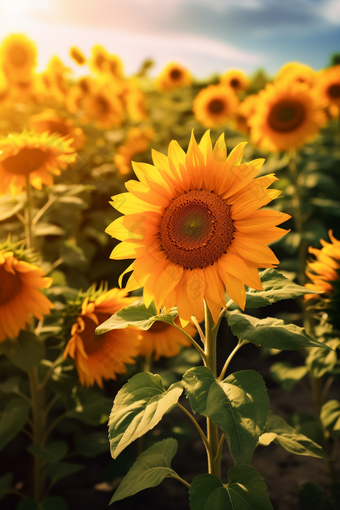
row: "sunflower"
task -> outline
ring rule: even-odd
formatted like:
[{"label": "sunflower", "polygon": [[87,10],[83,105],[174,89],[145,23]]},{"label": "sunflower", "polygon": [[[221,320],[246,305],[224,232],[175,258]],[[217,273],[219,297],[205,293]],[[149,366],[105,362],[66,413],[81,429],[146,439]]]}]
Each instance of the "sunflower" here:
[{"label": "sunflower", "polygon": [[316,85],[316,91],[320,96],[322,100],[326,106],[334,106],[340,107],[340,65],[337,65],[324,70],[319,73]]},{"label": "sunflower", "polygon": [[245,143],[239,144],[227,158],[224,135],[221,135],[213,150],[208,130],[198,146],[193,133],[186,155],[177,142],[172,141],[169,147],[169,158],[153,150],[154,166],[141,163],[133,163],[133,167],[140,182],[130,181],[125,184],[130,193],[115,195],[112,203],[115,208],[126,215],[115,220],[107,229],[108,234],[122,241],[112,252],[111,259],[135,258],[126,272],[133,271],[127,283],[126,290],[136,289],[144,286],[144,299],[147,307],[154,299],[157,309],[177,307],[182,321],[189,321],[194,314],[200,322],[204,318],[203,301],[205,300],[216,322],[221,309],[226,306],[224,290],[244,310],[246,297],[244,283],[255,289],[263,289],[257,268],[274,267],[279,261],[267,245],[282,236],[287,232],[275,226],[290,218],[285,214],[279,214],[275,211],[259,209],[281,194],[279,190],[266,190],[277,179],[273,174],[253,180],[265,160],[257,160],[241,164]]},{"label": "sunflower", "polygon": [[75,47],[71,47],[69,51],[69,53],[72,59],[79,65],[84,65],[86,62],[86,58],[79,48]]},{"label": "sunflower", "polygon": [[229,120],[235,120],[239,101],[233,89],[224,85],[210,85],[199,92],[194,101],[193,106],[193,110],[196,118],[204,127],[215,127],[223,125]]},{"label": "sunflower", "polygon": [[126,364],[136,363],[133,357],[138,355],[140,341],[138,338],[139,330],[132,328],[113,330],[98,336],[94,333],[97,326],[101,324],[122,308],[132,303],[135,298],[126,298],[127,291],[119,289],[114,289],[103,293],[92,302],[87,296],[83,302],[81,310],[71,330],[71,337],[64,351],[64,360],[69,354],[75,361],[81,384],[88,386],[94,385],[95,381],[102,388],[104,379],[116,379],[116,374],[126,373]]},{"label": "sunflower", "polygon": [[109,59],[109,55],[107,51],[103,46],[99,45],[95,45],[92,49],[90,62],[89,63],[91,69],[96,73],[101,73],[106,72]]},{"label": "sunflower", "polygon": [[250,118],[248,122],[250,126],[250,134],[252,142],[267,150],[274,151],[284,151],[292,149],[297,149],[307,141],[315,137],[326,121],[326,117],[322,109],[320,101],[317,97],[314,92],[309,89],[306,84],[293,83],[285,81],[280,81],[273,84],[267,84],[266,88],[258,93],[258,100],[255,113]]},{"label": "sunflower", "polygon": [[[312,247],[309,247],[309,252],[315,256],[316,260],[311,262],[307,262],[308,267],[312,272],[306,270],[306,274],[313,283],[307,283],[304,287],[317,291],[322,291],[330,295],[334,293],[334,288],[330,282],[334,282],[339,279],[339,275],[338,271],[340,268],[340,241],[333,236],[332,229],[328,233],[332,243],[329,243],[321,239],[322,249],[316,249]],[[303,297],[307,300],[318,297],[319,296],[310,294]]]},{"label": "sunflower", "polygon": [[309,87],[313,87],[315,83],[316,79],[316,72],[310,67],[304,64],[296,62],[289,62],[282,67],[279,71],[277,77],[278,80],[287,80],[291,82],[302,83],[306,84]]},{"label": "sunflower", "polygon": [[[161,356],[168,357],[173,357],[180,353],[181,346],[191,346],[190,340],[180,331],[171,325],[164,322],[156,321],[150,329],[146,331],[140,330],[138,337],[141,341],[139,349],[139,355],[144,356],[153,356],[156,362]],[[186,333],[193,337],[197,334],[197,331],[191,322],[183,328]],[[179,327],[179,322],[176,317],[175,322]]]},{"label": "sunflower", "polygon": [[150,140],[154,139],[154,131],[149,128],[143,130],[137,127],[135,127],[130,129],[128,133],[124,144],[118,147],[117,153],[114,157],[114,161],[121,175],[126,175],[130,173],[131,169],[131,161],[134,156],[139,153],[145,152],[149,147]]},{"label": "sunflower", "polygon": [[59,116],[53,109],[46,109],[38,114],[31,116],[29,123],[30,129],[41,135],[46,132],[52,134],[54,133],[66,139],[72,139],[70,147],[76,150],[81,150],[83,149],[86,138],[81,128],[74,126],[72,119]]},{"label": "sunflower", "polygon": [[83,102],[85,113],[84,121],[93,120],[99,129],[108,129],[119,126],[122,124],[125,118],[125,113],[122,102],[119,97],[118,92],[114,87],[109,84],[102,83],[95,86],[94,85],[89,93],[84,95]]},{"label": "sunflower", "polygon": [[134,80],[130,80],[125,90],[124,97],[124,101],[129,117],[135,122],[141,122],[147,118],[146,99],[144,93],[139,89],[138,85]]},{"label": "sunflower", "polygon": [[48,185],[53,185],[53,179],[51,174],[60,175],[60,168],[64,169],[76,160],[76,154],[71,147],[72,140],[56,136],[52,136],[47,133],[39,135],[29,132],[20,134],[11,134],[6,138],[0,139],[0,194],[4,194],[9,191],[15,195],[21,192],[26,185],[26,177],[28,177],[31,185],[37,189],[41,189],[43,184]]},{"label": "sunflower", "polygon": [[190,72],[184,67],[179,64],[175,63],[169,63],[165,67],[161,73],[157,78],[155,83],[156,87],[159,91],[166,91],[176,89],[190,85],[192,82],[192,78]]},{"label": "sunflower", "polygon": [[40,290],[48,288],[52,283],[52,279],[45,276],[44,271],[39,267],[24,260],[21,260],[15,256],[14,252],[0,247],[0,343],[7,338],[13,338],[17,336],[21,329],[25,329],[26,325],[30,323],[30,314],[34,315],[39,320],[43,320],[44,315],[50,314],[50,310],[54,307],[47,297],[42,294]]},{"label": "sunflower", "polygon": [[250,129],[248,123],[248,119],[255,113],[258,97],[258,96],[254,94],[248,96],[239,104],[235,121],[235,125],[236,129],[240,131],[248,134]]},{"label": "sunflower", "polygon": [[109,55],[107,59],[106,68],[107,72],[113,76],[115,78],[121,79],[124,75],[123,67],[123,63],[121,59],[116,55]]},{"label": "sunflower", "polygon": [[225,72],[220,78],[220,82],[221,84],[231,88],[236,92],[244,91],[248,89],[249,84],[249,80],[245,73],[240,70],[235,69]]},{"label": "sunflower", "polygon": [[27,80],[28,78],[33,72],[36,66],[37,51],[34,43],[26,36],[22,34],[12,34],[3,40],[0,50],[0,61],[5,72],[10,81],[15,82],[22,80]]},{"label": "sunflower", "polygon": [[68,91],[69,87],[67,79],[67,75],[71,72],[70,68],[66,67],[59,57],[55,56],[50,59],[48,64],[47,69],[44,73],[45,86],[51,96],[61,102],[65,101]]}]

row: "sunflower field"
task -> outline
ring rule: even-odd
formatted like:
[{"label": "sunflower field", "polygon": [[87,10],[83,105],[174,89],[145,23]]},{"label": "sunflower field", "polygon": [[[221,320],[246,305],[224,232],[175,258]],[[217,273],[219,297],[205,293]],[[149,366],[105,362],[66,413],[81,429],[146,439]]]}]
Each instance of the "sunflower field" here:
[{"label": "sunflower field", "polygon": [[248,77],[241,69],[230,69],[205,81],[197,80],[185,66],[171,61],[156,78],[152,77],[153,61],[145,60],[136,75],[126,76],[120,56],[97,44],[89,56],[72,46],[70,56],[83,72],[77,78],[57,55],[40,74],[36,71],[37,47],[25,34],[11,34],[0,43],[0,506],[6,510],[59,510],[115,508],[217,510],[334,510],[340,507],[340,278],[340,66],[335,59],[319,72],[300,62],[289,62],[272,78],[260,71]]}]

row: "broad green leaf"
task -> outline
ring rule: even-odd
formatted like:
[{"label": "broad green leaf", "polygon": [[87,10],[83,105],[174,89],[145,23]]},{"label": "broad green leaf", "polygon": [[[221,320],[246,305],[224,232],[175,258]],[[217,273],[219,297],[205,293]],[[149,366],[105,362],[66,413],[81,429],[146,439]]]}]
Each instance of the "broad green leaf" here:
[{"label": "broad green leaf", "polygon": [[336,400],[330,400],[323,405],[321,411],[320,418],[323,425],[329,432],[333,437],[338,437],[340,434],[340,402]]},{"label": "broad green leaf", "polygon": [[199,474],[193,481],[190,486],[190,510],[273,510],[267,492],[267,488],[263,479],[259,472],[253,467],[246,465],[239,465],[231,468],[228,472],[229,484],[222,484],[221,480],[216,476],[211,474]]},{"label": "broad green leaf", "polygon": [[66,463],[62,462],[53,464],[47,469],[46,474],[50,478],[55,482],[61,479],[76,473],[85,468],[87,466],[73,463]]},{"label": "broad green leaf", "polygon": [[294,428],[297,432],[306,436],[319,445],[323,448],[326,446],[326,443],[323,429],[320,420],[315,417],[301,413],[296,413],[289,416],[286,420],[288,424]]},{"label": "broad green leaf", "polygon": [[94,457],[104,452],[108,451],[109,447],[109,443],[107,433],[95,432],[94,433],[84,434],[80,434],[75,436],[75,453],[82,456],[87,457]]},{"label": "broad green leaf", "polygon": [[297,349],[302,346],[307,347],[322,347],[326,349],[331,350],[329,346],[317,341],[306,333],[304,329],[293,324],[285,325],[283,320],[274,318],[258,319],[254,317],[234,311],[229,313],[227,317],[228,323],[234,335],[243,340],[247,340],[256,345],[283,350],[288,350]]},{"label": "broad green leaf", "polygon": [[237,372],[228,376],[223,382],[217,381],[208,367],[197,367],[189,370],[184,374],[183,379],[187,396],[194,411],[204,416],[209,417],[223,430],[232,456],[236,464],[250,464],[259,437],[265,428],[269,406],[269,399],[264,381],[258,372],[250,370]]},{"label": "broad green leaf", "polygon": [[148,488],[155,487],[161,483],[167,476],[176,474],[171,467],[171,461],[177,450],[177,441],[172,438],[168,438],[157,443],[142,453],[138,458],[121,483],[111,499],[110,504],[128,497]]},{"label": "broad green leaf", "polygon": [[30,405],[27,401],[20,397],[15,397],[10,400],[2,411],[0,411],[0,450],[2,450],[6,444],[14,438],[20,431],[25,424],[27,420],[30,410]]},{"label": "broad green leaf", "polygon": [[6,394],[15,392],[19,390],[19,386],[21,378],[18,376],[13,376],[8,379],[0,384],[0,393],[2,393]]},{"label": "broad green leaf", "polygon": [[124,385],[115,398],[109,421],[109,434],[111,453],[114,459],[118,456],[120,452],[136,439],[140,437],[157,425],[164,415],[178,400],[183,391],[183,387],[181,383],[175,383],[166,391],[163,387],[161,377],[147,372],[142,372],[134,376]]},{"label": "broad green leaf", "polygon": [[162,314],[158,315],[155,305],[152,302],[148,309],[142,300],[139,299],[130,305],[123,308],[106,321],[96,328],[96,334],[102,334],[114,329],[122,329],[130,326],[134,326],[143,330],[147,330],[157,321],[166,322],[167,324],[174,325],[174,320],[178,314],[177,309],[173,309],[167,314]]},{"label": "broad green leaf", "polygon": [[10,218],[19,212],[24,206],[26,198],[25,193],[14,198],[12,195],[4,195],[0,197],[0,221],[6,220],[6,219]]},{"label": "broad green leaf", "polygon": [[340,341],[339,337],[334,339],[329,340],[324,343],[335,351],[328,351],[323,348],[313,347],[315,348],[310,349],[309,354],[305,361],[306,364],[312,372],[315,377],[319,378],[333,369],[337,362],[337,355],[336,350],[340,345]]},{"label": "broad green leaf", "polygon": [[274,381],[281,385],[282,388],[286,391],[290,391],[295,385],[299,381],[308,373],[308,367],[304,366],[294,366],[287,362],[282,361],[276,363],[270,367],[270,373]]},{"label": "broad green leaf", "polygon": [[324,494],[320,487],[313,483],[307,481],[301,488],[299,494],[299,504],[300,510],[335,510],[340,508],[340,483],[335,483],[331,484],[329,490],[329,495]]},{"label": "broad green leaf", "polygon": [[68,446],[66,442],[62,441],[53,441],[43,448],[39,444],[32,443],[27,447],[27,451],[28,451],[33,455],[45,461],[50,463],[54,463],[58,462],[61,458],[65,456],[68,450]]},{"label": "broad green leaf", "polygon": [[41,342],[35,334],[31,332],[21,330],[17,339],[13,340],[9,339],[0,343],[0,354],[5,354],[14,365],[27,372],[29,372],[34,366],[38,365],[40,361],[45,355],[45,348],[43,342]]},{"label": "broad green leaf", "polygon": [[90,425],[98,425],[107,421],[112,404],[112,400],[105,397],[101,394],[82,387],[78,387],[73,388],[71,395],[67,402],[68,409],[66,413],[67,417],[78,419]]},{"label": "broad green leaf", "polygon": [[0,477],[0,499],[1,499],[7,494],[8,490],[10,490],[13,478],[13,473],[7,473]]},{"label": "broad green leaf", "polygon": [[281,446],[286,450],[297,455],[309,456],[318,458],[329,459],[329,456],[322,450],[321,446],[302,434],[298,433],[294,428],[287,424],[285,420],[275,415],[271,412],[269,412],[265,432],[259,437],[259,445],[267,446],[273,442]]},{"label": "broad green leaf", "polygon": [[257,308],[267,306],[281,300],[295,298],[307,294],[311,294],[315,292],[302,286],[296,284],[274,269],[267,269],[260,274],[261,282],[265,290],[258,290],[248,289],[246,293],[246,308]]}]

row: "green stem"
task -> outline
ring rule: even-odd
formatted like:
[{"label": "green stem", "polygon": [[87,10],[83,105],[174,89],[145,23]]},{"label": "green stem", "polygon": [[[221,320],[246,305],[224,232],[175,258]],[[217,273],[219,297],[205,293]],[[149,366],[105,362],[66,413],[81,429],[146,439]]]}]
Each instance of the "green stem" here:
[{"label": "green stem", "polygon": [[187,482],[182,478],[178,475],[174,473],[172,474],[170,474],[166,477],[168,478],[172,478],[177,480],[184,484],[187,488],[190,488],[190,484]]},{"label": "green stem", "polygon": [[201,428],[192,414],[183,406],[179,403],[177,401],[177,404],[176,404],[190,419],[199,433],[208,452],[208,445],[207,438]]},{"label": "green stem", "polygon": [[[33,425],[32,429],[34,442],[42,447],[42,442],[45,425],[45,420],[43,410],[43,394],[38,389],[39,383],[37,367],[34,367],[29,373],[30,390],[32,403],[32,411]],[[37,504],[41,503],[41,498],[44,480],[41,461],[38,457],[34,456],[34,496]]]},{"label": "green stem", "polygon": [[27,206],[25,210],[25,227],[26,245],[28,249],[32,248],[33,246],[32,222],[32,211],[33,207],[32,194],[31,186],[29,180],[29,176],[26,176],[26,184],[27,202]]},{"label": "green stem", "polygon": [[223,381],[225,374],[226,371],[232,359],[238,350],[244,345],[248,343],[250,343],[246,340],[239,340],[237,345],[236,346],[230,354],[226,361],[218,379],[220,380],[218,381]]},{"label": "green stem", "polygon": [[200,354],[202,358],[202,359],[205,363],[205,352],[193,338],[180,327],[178,326],[174,323],[174,327],[180,331],[189,339],[192,344]]}]

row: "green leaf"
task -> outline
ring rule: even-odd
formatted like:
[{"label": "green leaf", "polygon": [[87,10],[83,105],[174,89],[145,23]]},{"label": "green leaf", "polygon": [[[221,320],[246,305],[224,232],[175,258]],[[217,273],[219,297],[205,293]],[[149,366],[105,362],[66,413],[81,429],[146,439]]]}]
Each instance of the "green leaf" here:
[{"label": "green leaf", "polygon": [[276,363],[270,367],[270,373],[274,381],[281,385],[282,388],[286,391],[290,391],[296,384],[299,381],[308,373],[308,367],[304,366],[300,366],[296,367],[287,362],[282,361]]},{"label": "green leaf", "polygon": [[246,293],[246,308],[257,308],[267,306],[281,300],[295,298],[307,294],[311,294],[315,292],[302,286],[296,284],[274,269],[267,269],[260,274],[261,282],[265,290],[258,290],[248,289]]},{"label": "green leaf", "polygon": [[308,347],[312,347],[316,346],[331,350],[329,346],[317,341],[306,333],[304,329],[293,324],[285,325],[283,320],[272,318],[258,319],[254,317],[235,311],[229,313],[227,317],[228,323],[234,335],[243,340],[247,340],[255,345],[284,350],[298,349],[302,346]]},{"label": "green leaf", "polygon": [[147,372],[143,372],[134,376],[124,385],[115,398],[109,421],[109,434],[111,453],[114,459],[118,456],[120,452],[136,439],[140,437],[157,425],[164,415],[178,400],[183,391],[183,387],[181,383],[175,383],[166,391],[163,387],[161,377]]},{"label": "green leaf", "polygon": [[18,376],[14,376],[12,377],[0,384],[0,393],[8,394],[11,393],[18,391],[21,378]]},{"label": "green leaf", "polygon": [[328,430],[332,437],[338,437],[340,434],[340,402],[336,400],[330,400],[323,405],[321,411],[320,418],[324,428]]},{"label": "green leaf", "polygon": [[61,236],[65,234],[65,230],[58,226],[50,223],[40,222],[34,227],[33,232],[35,237],[51,235],[52,236]]},{"label": "green leaf", "polygon": [[82,456],[87,457],[94,457],[109,450],[109,443],[108,438],[106,433],[96,432],[93,433],[77,435],[75,437],[75,453]]},{"label": "green leaf", "polygon": [[337,362],[337,356],[336,349],[340,346],[340,341],[339,337],[334,339],[328,340],[325,344],[335,351],[328,351],[323,348],[313,347],[315,348],[310,349],[309,354],[305,361],[306,364],[312,372],[313,376],[319,378],[333,369]]},{"label": "green leaf", "polygon": [[194,411],[212,419],[224,432],[232,456],[236,464],[245,464],[250,463],[259,437],[265,428],[269,406],[269,399],[264,381],[258,372],[250,370],[237,372],[228,376],[223,382],[217,381],[208,367],[197,367],[189,370],[184,374],[183,379],[187,396]]},{"label": "green leaf", "polygon": [[259,472],[253,467],[246,465],[239,465],[231,468],[228,472],[229,484],[222,484],[221,480],[216,476],[211,474],[199,474],[193,481],[190,486],[190,510],[273,510],[267,492],[267,488],[263,479]]},{"label": "green leaf", "polygon": [[34,366],[38,365],[40,361],[45,355],[45,348],[43,344],[34,333],[22,330],[19,334],[18,338],[14,340],[8,339],[0,343],[0,354],[6,355],[14,365],[27,372],[29,372]]},{"label": "green leaf", "polygon": [[330,458],[322,449],[319,445],[304,435],[299,433],[283,419],[275,415],[271,412],[269,412],[265,432],[259,437],[259,445],[267,446],[273,442],[281,446],[286,450],[294,454],[319,458],[328,459]]},{"label": "green leaf", "polygon": [[157,321],[166,322],[167,324],[174,325],[174,320],[178,314],[177,309],[173,309],[167,314],[162,314],[158,315],[155,305],[152,302],[148,309],[142,300],[139,299],[130,305],[123,308],[106,321],[96,328],[96,334],[102,334],[114,329],[122,329],[131,326],[133,326],[143,330],[147,330]]},{"label": "green leaf", "polygon": [[4,195],[0,197],[0,221],[3,221],[13,216],[19,212],[24,206],[26,198],[25,194],[21,194],[15,198],[10,195]]},{"label": "green leaf", "polygon": [[49,466],[46,472],[47,476],[55,482],[61,479],[76,473],[85,468],[87,466],[73,463],[56,463]]},{"label": "green leaf", "polygon": [[0,499],[1,499],[7,494],[8,490],[10,490],[13,478],[13,474],[11,473],[7,473],[0,477]]},{"label": "green leaf", "polygon": [[78,419],[90,425],[97,425],[104,422],[108,419],[113,400],[105,397],[101,394],[82,387],[74,387],[72,391],[71,396],[68,401],[67,404],[68,409],[65,416]]},{"label": "green leaf", "polygon": [[68,450],[68,446],[66,442],[62,441],[53,441],[43,448],[38,444],[32,443],[27,447],[27,451],[28,451],[33,455],[45,461],[50,463],[54,463],[58,462],[61,458],[65,456]]},{"label": "green leaf", "polygon": [[171,461],[177,450],[177,441],[171,437],[155,444],[140,455],[119,486],[112,498],[110,504],[135,494],[145,489],[158,486],[167,476],[176,474],[171,467]]},{"label": "green leaf", "polygon": [[37,502],[32,498],[28,498],[22,499],[16,508],[16,510],[68,510],[69,507],[65,499],[60,496],[49,496],[43,503],[38,506]]},{"label": "green leaf", "polygon": [[335,510],[340,508],[340,483],[335,483],[331,484],[329,491],[330,492],[329,496],[325,495],[321,489],[317,485],[313,483],[308,482],[303,484],[300,490],[299,495],[299,502],[300,510]]},{"label": "green leaf", "polygon": [[20,431],[25,424],[27,420],[29,413],[30,409],[30,405],[27,401],[20,397],[15,397],[10,400],[2,411],[0,411],[0,450],[2,450],[6,444],[14,438]]}]

